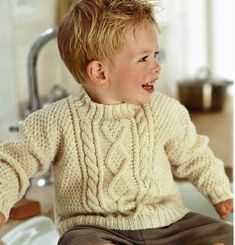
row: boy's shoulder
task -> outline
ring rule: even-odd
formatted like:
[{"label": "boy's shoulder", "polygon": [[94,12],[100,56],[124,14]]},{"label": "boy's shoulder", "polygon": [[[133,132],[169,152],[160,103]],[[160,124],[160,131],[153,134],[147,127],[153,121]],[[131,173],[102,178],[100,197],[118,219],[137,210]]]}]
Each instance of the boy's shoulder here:
[{"label": "boy's shoulder", "polygon": [[44,106],[40,109],[30,114],[24,121],[27,122],[33,121],[37,120],[39,122],[43,121],[54,122],[57,120],[65,118],[69,111],[69,98],[72,96],[68,96],[68,97],[62,99]]},{"label": "boy's shoulder", "polygon": [[154,119],[155,124],[157,125],[161,125],[160,129],[165,129],[165,133],[175,132],[184,124],[190,120],[189,112],[188,111],[178,100],[160,92],[156,92],[151,102],[151,108]]},{"label": "boy's shoulder", "polygon": [[190,118],[189,113],[185,106],[181,104],[181,102],[176,99],[169,96],[160,92],[156,92],[152,99],[150,103],[151,109],[153,112],[154,118],[159,120],[158,121],[175,123],[178,121],[184,120],[188,120]]},{"label": "boy's shoulder", "polygon": [[176,99],[158,91],[153,95],[153,97],[150,103],[150,104],[154,110],[161,111],[170,111],[185,110],[184,106]]}]

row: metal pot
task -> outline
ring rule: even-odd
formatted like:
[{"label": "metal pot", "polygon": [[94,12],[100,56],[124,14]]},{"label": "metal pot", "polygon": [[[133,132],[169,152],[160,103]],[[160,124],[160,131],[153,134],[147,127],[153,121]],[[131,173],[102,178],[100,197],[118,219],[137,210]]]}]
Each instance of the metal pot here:
[{"label": "metal pot", "polygon": [[181,102],[187,109],[195,111],[213,111],[222,110],[224,106],[226,100],[227,92],[227,87],[233,83],[232,81],[224,80],[220,80],[212,79],[211,72],[206,68],[200,68],[196,73],[195,79],[188,79],[178,82],[178,90],[179,98]]}]

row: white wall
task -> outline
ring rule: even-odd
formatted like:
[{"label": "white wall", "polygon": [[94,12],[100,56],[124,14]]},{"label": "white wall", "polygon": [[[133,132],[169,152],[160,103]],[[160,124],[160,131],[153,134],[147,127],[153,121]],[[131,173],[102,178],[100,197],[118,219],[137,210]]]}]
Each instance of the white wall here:
[{"label": "white wall", "polygon": [[213,31],[212,38],[214,42],[213,45],[213,51],[214,56],[213,63],[213,69],[217,75],[217,76],[222,77],[226,77],[230,79],[234,79],[234,29],[235,25],[234,18],[234,1],[228,0],[222,0],[224,1],[217,0],[213,0],[214,5],[213,8],[213,17],[214,21],[213,26]]},{"label": "white wall", "polygon": [[8,137],[9,134],[8,131],[9,124],[17,122],[18,114],[17,99],[15,83],[15,79],[16,77],[14,63],[15,62],[13,58],[14,54],[13,34],[12,25],[12,21],[10,9],[10,2],[7,0],[1,0],[0,9],[0,37],[1,35],[0,44],[0,141]]},{"label": "white wall", "polygon": [[[22,114],[28,102],[28,89],[27,66],[27,58],[30,49],[33,43],[40,34],[48,28],[54,26],[55,6],[55,0],[1,0],[0,3],[0,63],[0,142],[15,137],[16,133],[10,133],[8,129],[10,125],[16,125],[18,121],[22,118]],[[62,83],[67,86],[70,93],[79,88],[78,87],[60,60],[59,54],[57,48],[56,41],[52,40],[42,49],[39,55],[37,68],[40,96],[46,96],[55,84]]]}]

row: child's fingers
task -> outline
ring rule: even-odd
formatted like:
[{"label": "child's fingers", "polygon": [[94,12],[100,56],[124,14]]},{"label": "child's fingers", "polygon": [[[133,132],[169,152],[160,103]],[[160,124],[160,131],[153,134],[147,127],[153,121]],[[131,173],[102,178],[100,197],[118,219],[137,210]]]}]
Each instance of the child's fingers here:
[{"label": "child's fingers", "polygon": [[221,215],[226,215],[227,213],[227,209],[224,205],[220,205],[216,207],[216,209],[220,216]]},{"label": "child's fingers", "polygon": [[222,220],[226,219],[229,213],[233,211],[233,201],[234,200],[231,199],[227,200],[223,202],[216,204],[215,207],[216,210]]},{"label": "child's fingers", "polygon": [[223,205],[218,205],[217,207],[216,205],[216,210],[222,220],[225,220],[226,219],[228,214],[230,213],[229,209],[225,208],[227,207]]},{"label": "child's fingers", "polygon": [[233,205],[231,204],[225,204],[226,209],[230,212],[233,212]]},{"label": "child's fingers", "polygon": [[229,205],[227,205],[225,204],[222,208],[222,213],[227,214],[231,213],[232,211],[233,213],[233,206]]},{"label": "child's fingers", "polygon": [[227,214],[223,215],[220,215],[220,217],[222,220],[226,220],[227,218]]},{"label": "child's fingers", "polygon": [[227,212],[227,207],[223,205],[222,204],[219,208],[220,213],[226,214]]}]

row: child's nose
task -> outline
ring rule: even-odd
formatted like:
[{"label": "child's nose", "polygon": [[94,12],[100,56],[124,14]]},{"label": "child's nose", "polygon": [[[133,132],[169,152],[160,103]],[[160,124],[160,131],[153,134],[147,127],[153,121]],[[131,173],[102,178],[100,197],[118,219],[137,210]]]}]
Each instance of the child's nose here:
[{"label": "child's nose", "polygon": [[153,65],[152,70],[154,73],[159,73],[161,71],[161,67],[159,62],[156,60],[155,60]]}]

